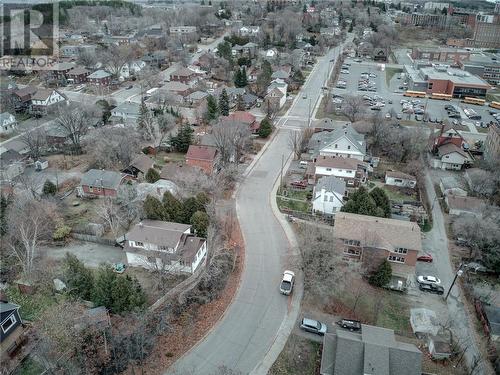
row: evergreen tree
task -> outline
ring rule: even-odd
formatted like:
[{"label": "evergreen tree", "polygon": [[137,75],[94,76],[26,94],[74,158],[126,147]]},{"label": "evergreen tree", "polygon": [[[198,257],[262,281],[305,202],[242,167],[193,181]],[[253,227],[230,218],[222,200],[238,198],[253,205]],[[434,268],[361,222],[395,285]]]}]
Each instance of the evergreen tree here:
[{"label": "evergreen tree", "polygon": [[165,215],[169,217],[171,221],[176,222],[182,222],[183,216],[183,205],[173,194],[168,191],[166,191],[163,196],[162,202],[163,204],[163,210],[165,213]]},{"label": "evergreen tree", "polygon": [[9,202],[8,198],[6,197],[2,194],[0,194],[0,238],[5,235],[8,231],[8,227],[7,214]]},{"label": "evergreen tree", "polygon": [[218,52],[217,52],[219,56],[225,59],[231,63],[232,63],[232,48],[231,43],[226,40],[218,44],[217,48]]},{"label": "evergreen tree", "polygon": [[139,128],[143,128],[145,124],[148,119],[149,113],[149,111],[145,103],[144,96],[141,97],[141,102],[139,110],[139,116],[137,122],[138,129]]},{"label": "evergreen tree", "polygon": [[179,128],[176,136],[170,136],[170,142],[174,149],[179,152],[186,153],[189,147],[193,140],[193,130],[189,124],[182,124]]},{"label": "evergreen tree", "polygon": [[207,231],[209,223],[209,217],[207,213],[202,211],[196,211],[192,216],[190,220],[190,222],[194,229],[197,236],[204,237],[208,236],[207,235]]},{"label": "evergreen tree", "polygon": [[209,95],[207,99],[207,118],[209,122],[217,119],[219,114],[219,111],[216,99],[211,95]]},{"label": "evergreen tree", "polygon": [[145,200],[143,206],[144,214],[147,219],[154,220],[170,220],[170,218],[166,212],[165,213],[164,207],[161,201],[154,196],[148,195]]},{"label": "evergreen tree", "polygon": [[292,77],[293,81],[301,85],[304,83],[304,77],[302,71],[299,69],[297,69],[294,73]]},{"label": "evergreen tree", "polygon": [[387,285],[390,281],[392,276],[392,268],[389,262],[385,259],[382,262],[375,273],[371,276],[370,275],[369,282],[370,284],[379,287],[383,287]]},{"label": "evergreen tree", "polygon": [[145,176],[145,180],[149,183],[154,183],[160,179],[160,173],[154,168],[149,168]]},{"label": "evergreen tree", "polygon": [[227,93],[225,89],[223,89],[220,95],[219,100],[219,109],[222,116],[228,116],[229,114],[229,99]]},{"label": "evergreen tree", "polygon": [[[380,187],[375,187],[374,189],[370,191],[370,195],[376,203],[377,207],[381,209],[382,211],[382,217],[385,217],[390,218],[391,216],[391,207],[389,198],[383,189],[379,188]],[[376,215],[379,216],[381,215]]]},{"label": "evergreen tree", "polygon": [[305,3],[303,6],[303,13],[307,13],[307,6]]},{"label": "evergreen tree", "polygon": [[115,284],[117,278],[117,274],[108,266],[102,265],[96,272],[96,273],[92,295],[92,299],[96,306],[104,306],[110,309],[113,304],[113,299],[112,290]]},{"label": "evergreen tree", "polygon": [[43,195],[47,196],[51,195],[52,196],[56,195],[57,189],[56,185],[49,180],[47,179],[44,184],[43,187],[42,191]]},{"label": "evergreen tree", "polygon": [[234,76],[234,81],[235,87],[242,87],[241,84],[241,69],[239,68],[235,71]]},{"label": "evergreen tree", "polygon": [[263,138],[267,138],[272,132],[272,125],[268,118],[268,116],[261,121],[258,133],[259,137]]},{"label": "evergreen tree", "polygon": [[447,8],[445,7],[443,7],[441,13],[444,15],[446,15],[448,12]]},{"label": "evergreen tree", "polygon": [[248,82],[247,77],[246,67],[244,66],[243,66],[240,71],[241,73],[241,82],[242,86],[240,87],[244,87],[247,86]]},{"label": "evergreen tree", "polygon": [[64,261],[64,276],[70,295],[77,296],[85,300],[91,300],[94,281],[92,271],[85,266],[75,255],[68,253],[67,252]]},{"label": "evergreen tree", "polygon": [[235,86],[239,88],[244,87],[248,84],[247,79],[246,72],[246,68],[244,67],[240,67],[235,73],[234,82]]},{"label": "evergreen tree", "polygon": [[198,211],[205,211],[205,209],[195,197],[190,197],[186,199],[185,199],[182,204],[182,211],[180,219],[180,222],[187,224],[189,224],[194,213]]},{"label": "evergreen tree", "polygon": [[351,22],[351,23],[348,30],[349,33],[353,32],[353,27],[354,29],[353,22]]}]

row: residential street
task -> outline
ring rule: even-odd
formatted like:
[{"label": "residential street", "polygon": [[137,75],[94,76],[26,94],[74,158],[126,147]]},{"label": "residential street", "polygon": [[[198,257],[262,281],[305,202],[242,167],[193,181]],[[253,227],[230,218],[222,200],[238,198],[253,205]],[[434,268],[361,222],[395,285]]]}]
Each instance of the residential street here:
[{"label": "residential street", "polygon": [[[176,363],[175,367],[178,372],[191,371],[196,374],[211,374],[221,365],[246,373],[265,374],[274,360],[267,357],[264,365],[260,366],[268,351],[270,357],[276,358],[283,345],[272,346],[278,336],[288,336],[296,319],[296,315],[289,315],[292,308],[288,306],[292,297],[286,297],[280,294],[278,289],[283,270],[287,267],[287,256],[290,246],[283,229],[274,215],[270,203],[272,190],[281,170],[282,157],[286,160],[291,153],[288,143],[290,129],[307,126],[308,114],[318,100],[327,72],[331,67],[330,61],[338,52],[334,48],[325,57],[321,57],[286,115],[278,120],[278,132],[266,150],[255,164],[241,185],[237,195],[237,211],[246,246],[245,263],[240,286],[233,302],[229,307],[221,321],[216,325],[209,335]],[[288,319],[293,320],[291,324],[286,324]]]},{"label": "residential street", "polygon": [[[433,255],[434,260],[433,265],[437,276],[442,280],[442,285],[445,289],[446,294],[453,280],[456,270],[452,268],[448,251],[448,241],[445,226],[444,217],[439,204],[430,175],[431,171],[426,170],[426,188],[430,204],[432,205],[433,227],[431,231],[427,233],[423,241],[424,249]],[[474,327],[470,325],[470,321],[465,312],[460,289],[455,284],[447,301],[448,312],[452,330],[463,347],[467,348],[464,357],[471,368],[478,357],[481,361],[472,374],[493,374],[490,363],[485,361],[478,348],[475,337]]]}]

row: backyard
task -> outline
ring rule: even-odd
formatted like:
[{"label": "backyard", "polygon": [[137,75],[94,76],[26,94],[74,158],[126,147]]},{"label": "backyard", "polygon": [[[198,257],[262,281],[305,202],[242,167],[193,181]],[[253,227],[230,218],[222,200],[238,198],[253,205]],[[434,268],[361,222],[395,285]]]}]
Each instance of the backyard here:
[{"label": "backyard", "polygon": [[299,190],[291,188],[286,188],[279,192],[276,198],[279,209],[282,211],[286,210],[299,211],[306,213],[311,212],[311,205],[310,198],[313,193],[309,190]]},{"label": "backyard", "polygon": [[268,375],[313,375],[318,373],[321,359],[321,344],[291,333],[284,348],[275,362],[269,371]]}]

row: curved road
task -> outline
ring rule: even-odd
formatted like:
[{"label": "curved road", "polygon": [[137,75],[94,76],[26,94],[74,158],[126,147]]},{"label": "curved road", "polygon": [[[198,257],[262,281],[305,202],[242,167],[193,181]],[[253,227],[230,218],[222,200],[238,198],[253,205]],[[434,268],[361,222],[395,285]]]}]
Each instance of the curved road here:
[{"label": "curved road", "polygon": [[[338,52],[338,48],[332,50],[319,60],[287,114],[278,120],[277,133],[248,173],[238,190],[236,203],[237,211],[246,246],[244,268],[239,289],[232,303],[228,308],[223,318],[208,335],[175,364],[175,374],[191,373],[199,375],[216,374],[219,367],[224,366],[246,374],[251,372],[260,365],[275,342],[278,333],[289,335],[286,331],[290,325],[282,324],[288,319],[297,319],[289,310],[289,298],[279,294],[278,288],[282,272],[286,265],[286,256],[290,246],[282,227],[274,215],[270,203],[272,189],[280,173],[282,158],[287,159],[291,153],[288,143],[290,129],[308,126],[308,112],[312,112],[321,95],[321,89],[332,66],[330,61]],[[267,372],[261,365],[254,373]],[[277,355],[281,349],[274,347],[272,352]]]}]

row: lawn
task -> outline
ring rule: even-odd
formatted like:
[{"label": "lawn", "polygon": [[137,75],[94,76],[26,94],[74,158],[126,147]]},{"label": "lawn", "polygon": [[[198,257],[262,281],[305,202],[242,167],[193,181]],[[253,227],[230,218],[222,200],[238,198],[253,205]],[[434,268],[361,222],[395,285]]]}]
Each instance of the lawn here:
[{"label": "lawn", "polygon": [[495,101],[500,102],[500,94],[488,93],[486,96],[486,101],[491,102],[491,101]]},{"label": "lawn", "polygon": [[325,110],[326,101],[330,98],[326,95],[325,95],[322,100],[317,110],[315,118],[318,119],[329,118],[334,120],[347,121],[349,120],[344,116],[339,114],[333,113],[326,113]]},{"label": "lawn", "polygon": [[311,213],[311,206],[310,202],[305,201],[301,200],[296,200],[292,198],[288,198],[281,196],[276,196],[277,204],[280,210],[286,210],[299,211],[307,213]]},{"label": "lawn", "polygon": [[10,302],[20,305],[20,314],[24,320],[31,321],[37,320],[42,313],[53,304],[57,302],[55,298],[47,290],[37,289],[35,293],[30,295],[26,294],[21,294],[16,286],[11,286],[5,290]]},{"label": "lawn", "polygon": [[13,375],[38,375],[42,374],[45,370],[44,367],[33,359],[29,357],[27,357],[16,369],[13,373]]},{"label": "lawn", "polygon": [[293,334],[292,333],[289,337],[285,346],[268,373],[270,375],[313,375],[317,373],[321,359],[321,344]]},{"label": "lawn", "polygon": [[385,69],[386,75],[386,83],[388,87],[390,86],[390,82],[394,75],[400,73],[402,73],[403,70],[399,68],[387,68]]},{"label": "lawn", "polygon": [[391,291],[386,291],[383,296],[382,307],[381,311],[378,314],[376,325],[383,327],[392,329],[397,332],[406,333],[411,332],[411,327],[409,322],[410,312],[407,301],[406,295]]},{"label": "lawn", "polygon": [[174,152],[167,153],[165,152],[161,152],[156,155],[155,160],[155,164],[162,166],[166,164],[168,162],[184,162],[185,160],[185,155],[184,153]]}]

